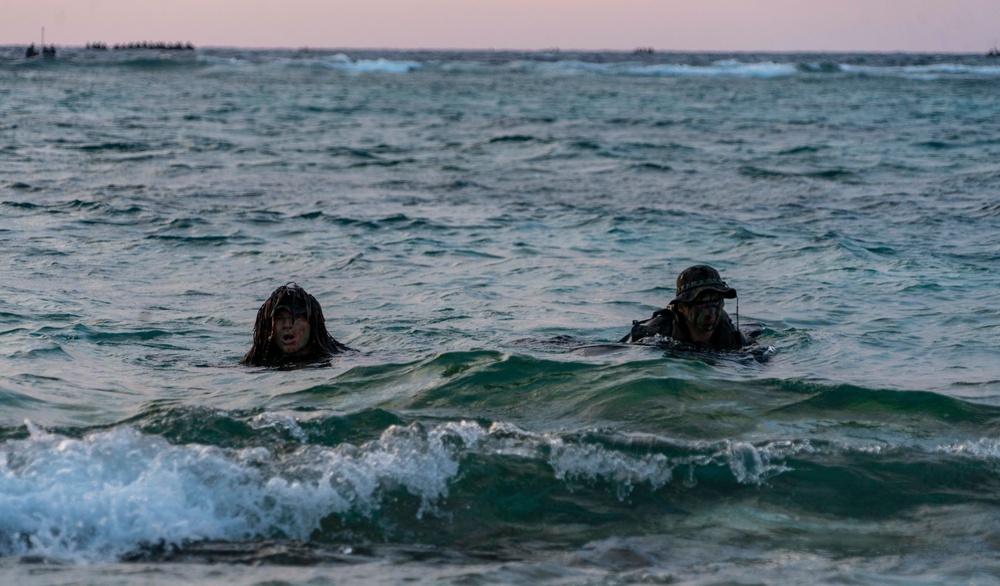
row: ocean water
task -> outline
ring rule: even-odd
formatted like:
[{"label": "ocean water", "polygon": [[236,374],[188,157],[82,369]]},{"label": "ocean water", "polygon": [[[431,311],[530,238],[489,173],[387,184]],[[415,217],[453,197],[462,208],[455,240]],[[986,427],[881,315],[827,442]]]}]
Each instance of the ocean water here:
[{"label": "ocean water", "polygon": [[[3,47],[0,58],[0,582],[24,584],[518,584],[997,583],[1000,575],[1000,61],[972,55],[693,54],[208,50],[169,52],[61,49],[56,60],[23,60],[23,47]],[[696,262],[714,265],[741,295],[726,310],[764,329],[755,352],[709,353],[608,345],[672,298],[676,273]],[[240,367],[257,309],[272,289],[293,280],[320,299],[333,336],[359,351],[324,367],[283,370]]]}]

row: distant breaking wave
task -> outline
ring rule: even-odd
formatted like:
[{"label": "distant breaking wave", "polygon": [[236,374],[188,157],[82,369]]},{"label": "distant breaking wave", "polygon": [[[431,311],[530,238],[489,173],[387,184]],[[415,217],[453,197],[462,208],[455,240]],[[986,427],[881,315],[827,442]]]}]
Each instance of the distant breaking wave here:
[{"label": "distant breaking wave", "polygon": [[25,61],[13,48],[6,53],[0,52],[0,69],[9,67],[114,66],[158,68],[190,67],[212,71],[251,71],[258,68],[316,69],[359,74],[407,74],[421,72],[489,74],[500,70],[528,75],[557,76],[576,76],[580,75],[641,77],[781,79],[798,76],[842,75],[898,77],[919,80],[927,79],[1000,76],[1000,66],[974,56],[941,57],[885,54],[853,55],[772,54],[727,56],[708,54],[657,54],[643,57],[622,53],[565,53],[458,51],[362,51],[204,49],[182,55],[166,52],[138,57],[132,54],[68,48],[60,50],[60,59],[45,63]]},{"label": "distant breaking wave", "polygon": [[402,61],[383,58],[367,59],[353,59],[344,53],[337,53],[331,57],[310,59],[287,60],[287,66],[323,67],[337,70],[364,73],[407,73],[421,68],[422,64],[415,61]]},{"label": "distant breaking wave", "polygon": [[993,76],[1000,75],[1000,66],[977,66],[954,63],[941,63],[932,65],[888,67],[845,65],[838,66],[846,73],[858,73],[872,75],[880,75],[912,77],[926,76],[959,75]]},{"label": "distant breaking wave", "polygon": [[795,64],[770,62],[746,63],[730,60],[718,61],[711,66],[703,67],[684,65],[657,65],[628,68],[625,73],[633,75],[695,76],[714,76],[755,77],[764,78],[789,76],[797,73],[798,69]]},{"label": "distant breaking wave", "polygon": [[[347,72],[404,74],[420,71],[435,71],[473,73],[488,73],[500,68],[508,72],[544,75],[586,75],[695,78],[784,78],[800,75],[819,75],[826,74],[894,76],[919,79],[930,76],[1000,76],[1000,66],[956,63],[939,63],[927,65],[860,65],[834,62],[758,61],[723,59],[703,64],[679,63],[641,63],[637,61],[595,62],[578,58],[554,59],[531,59],[519,54],[506,59],[481,59],[478,53],[465,53],[460,60],[442,53],[439,59],[395,59],[387,57],[357,58],[344,53],[338,53],[331,55],[318,55],[305,58],[285,58],[273,61],[273,65],[296,68],[313,67]],[[215,65],[237,65],[237,60],[214,60]],[[432,53],[426,53],[422,56],[439,56]]]}]

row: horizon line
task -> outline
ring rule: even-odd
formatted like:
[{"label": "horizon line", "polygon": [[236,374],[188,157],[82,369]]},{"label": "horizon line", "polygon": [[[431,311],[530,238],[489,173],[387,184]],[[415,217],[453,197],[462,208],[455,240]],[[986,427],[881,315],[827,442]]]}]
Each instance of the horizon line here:
[{"label": "horizon line", "polygon": [[[151,41],[147,40],[110,43],[97,40],[79,44],[69,43],[65,44],[51,43],[46,44],[58,47],[87,49],[88,43],[106,43],[109,47],[132,43],[190,43],[197,49],[281,50],[300,51],[384,51],[407,52],[428,51],[428,52],[537,53],[634,53],[638,51],[652,49],[653,53],[729,53],[782,54],[899,54],[922,55],[946,54],[957,55],[986,55],[990,49],[980,51],[940,50],[877,49],[873,50],[859,49],[672,49],[664,49],[648,46],[637,46],[630,49],[611,48],[591,49],[552,47],[531,48],[495,47],[484,48],[440,47],[361,47],[314,46],[308,45],[294,46],[199,45],[189,41]],[[19,47],[31,45],[34,41],[26,43],[14,43],[0,44],[4,47]]]}]

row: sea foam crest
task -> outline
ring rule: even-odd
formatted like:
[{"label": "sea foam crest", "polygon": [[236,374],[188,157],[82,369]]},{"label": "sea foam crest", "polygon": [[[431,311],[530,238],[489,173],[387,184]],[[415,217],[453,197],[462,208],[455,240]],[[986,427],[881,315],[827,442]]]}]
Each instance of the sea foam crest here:
[{"label": "sea foam crest", "polygon": [[965,75],[978,76],[993,76],[1000,75],[1000,66],[971,65],[958,63],[938,63],[938,64],[903,66],[873,66],[846,64],[840,66],[843,71],[847,73],[884,76],[899,76],[917,79],[926,79],[930,80],[937,79],[943,76],[961,76]]},{"label": "sea foam crest", "polygon": [[252,65],[250,61],[236,57],[229,57],[206,55],[197,55],[197,61],[205,65],[221,67],[242,68],[246,68]]},{"label": "sea foam crest", "polygon": [[215,448],[172,446],[159,437],[143,436],[127,426],[77,440],[43,432],[29,424],[30,439],[5,443],[0,452],[0,555],[34,554],[85,561],[116,559],[142,543],[179,543],[186,539],[247,538],[255,534],[260,482],[255,471],[244,467]]},{"label": "sea foam crest", "polygon": [[798,70],[794,64],[767,62],[746,63],[734,60],[723,60],[707,65],[669,64],[607,63],[594,63],[577,60],[561,60],[552,62],[516,61],[508,64],[507,69],[529,72],[537,71],[552,74],[592,74],[675,77],[749,77],[766,78],[787,76],[796,74]]},{"label": "sea foam crest", "polygon": [[730,442],[728,449],[728,464],[738,482],[742,484],[752,484],[761,485],[767,478],[792,469],[782,464],[771,464],[772,457],[786,457],[788,453],[788,442],[781,442],[765,446],[760,449],[747,442]]},{"label": "sea foam crest", "polygon": [[300,442],[304,444],[308,441],[308,436],[295,419],[287,415],[283,415],[267,412],[260,414],[253,418],[250,423],[252,428],[256,430],[269,429],[274,429],[287,431],[291,435]]},{"label": "sea foam crest", "polygon": [[354,59],[343,53],[339,53],[332,55],[311,55],[303,57],[278,59],[274,62],[275,66],[290,68],[304,68],[327,69],[347,72],[364,73],[406,73],[422,68],[422,64],[416,61],[404,61],[381,58],[371,59]]},{"label": "sea foam crest", "polygon": [[319,62],[333,69],[366,73],[406,73],[421,68],[421,63],[414,61],[399,61],[382,58],[372,59],[361,59],[355,60],[343,53],[339,53],[329,58]]},{"label": "sea foam crest", "polygon": [[957,76],[962,75],[987,76],[1000,75],[1000,65],[974,65],[959,63],[940,63],[924,65],[863,65],[827,62],[781,62],[767,61],[751,62],[734,59],[718,60],[707,65],[680,63],[639,63],[634,61],[617,63],[596,63],[574,59],[552,61],[515,60],[506,64],[506,69],[531,73],[536,72],[552,74],[592,74],[671,77],[722,77],[777,78],[792,76],[802,73],[848,73],[887,76],[899,76],[917,79],[933,79],[945,75]]},{"label": "sea foam crest", "polygon": [[539,62],[529,62],[532,68],[539,68],[546,72],[554,72],[567,74],[582,73],[610,73],[614,71],[613,66],[605,64],[594,63],[577,60],[558,60],[560,61],[537,63]]},{"label": "sea foam crest", "polygon": [[789,76],[797,73],[797,67],[793,64],[768,62],[746,63],[734,60],[722,60],[714,63],[710,66],[700,66],[681,64],[662,64],[627,67],[626,72],[635,75],[662,76],[695,77],[746,77],[767,78]]},{"label": "sea foam crest", "polygon": [[603,479],[614,483],[619,500],[624,500],[637,484],[648,482],[653,490],[659,489],[670,481],[673,474],[674,464],[663,454],[649,454],[637,458],[593,444],[569,444],[554,438],[551,442],[552,454],[549,460],[557,478],[562,480],[568,477],[585,478],[591,480]]},{"label": "sea foam crest", "polygon": [[955,444],[951,444],[938,446],[937,451],[951,455],[957,455],[970,457],[976,459],[1000,464],[1000,440],[985,438],[975,441],[968,441]]},{"label": "sea foam crest", "polygon": [[478,424],[447,423],[429,430],[418,425],[388,428],[379,439],[358,447],[347,445],[330,448],[309,445],[280,458],[263,447],[237,451],[197,445],[172,445],[158,436],[147,436],[125,426],[75,439],[47,433],[29,423],[30,439],[5,442],[0,448],[0,556],[32,554],[79,561],[114,560],[145,545],[175,546],[204,539],[244,540],[262,536],[282,536],[306,541],[325,516],[356,510],[364,513],[378,508],[385,491],[399,486],[421,499],[420,516],[448,493],[448,483],[457,475],[460,455],[476,444],[485,432]]},{"label": "sea foam crest", "polygon": [[[124,425],[77,439],[46,432],[29,423],[30,438],[0,443],[0,556],[34,555],[87,562],[118,559],[145,546],[177,547],[200,540],[236,541],[278,537],[307,541],[325,517],[353,512],[368,515],[381,508],[389,492],[403,490],[420,499],[416,517],[436,513],[458,476],[462,461],[469,456],[529,458],[547,462],[558,481],[608,482],[622,501],[643,482],[654,491],[671,481],[676,466],[728,466],[739,483],[756,484],[788,468],[770,461],[805,449],[800,445],[776,443],[756,447],[748,443],[726,442],[713,446],[680,444],[656,437],[678,455],[666,456],[657,447],[638,454],[632,449],[618,449],[618,445],[646,444],[648,439],[627,437],[608,443],[595,436],[565,437],[555,433],[531,433],[501,422],[487,427],[460,420],[429,427],[420,423],[388,427],[379,438],[359,446],[344,444],[332,447],[305,443],[289,453],[277,453],[263,446],[238,450],[192,444],[176,445]],[[293,418],[266,414],[253,420],[253,426],[288,428],[301,443],[308,439]]]},{"label": "sea foam crest", "polygon": [[1000,75],[1000,66],[980,66],[952,63],[944,63],[922,66],[905,66],[901,68],[904,73],[914,75],[933,75],[937,74],[956,75],[964,75],[991,76]]},{"label": "sea foam crest", "polygon": [[[715,446],[679,443],[661,438],[642,438],[639,443],[652,446],[657,443],[670,445],[675,449],[679,448],[683,455],[669,457],[654,451],[640,455],[610,448],[598,443],[569,441],[555,434],[535,434],[523,431],[509,424],[494,423],[481,445],[492,452],[524,456],[548,454],[546,458],[558,480],[580,479],[591,481],[602,480],[614,484],[618,498],[623,501],[637,485],[647,482],[652,490],[657,490],[671,481],[675,469],[679,466],[699,467],[710,466],[728,467],[738,483],[760,485],[772,476],[792,469],[777,461],[804,452],[814,451],[809,441],[774,441],[757,447],[747,442],[727,441]],[[618,443],[628,446],[630,438],[623,438]]]}]

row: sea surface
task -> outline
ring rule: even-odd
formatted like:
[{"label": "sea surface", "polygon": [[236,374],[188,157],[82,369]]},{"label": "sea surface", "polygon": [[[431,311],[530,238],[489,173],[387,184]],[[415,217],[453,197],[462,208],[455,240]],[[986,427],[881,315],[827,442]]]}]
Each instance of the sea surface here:
[{"label": "sea surface", "polygon": [[[57,59],[23,59],[23,47],[0,47],[0,583],[25,585],[270,584],[917,584],[1000,583],[1000,60],[974,55],[338,51],[292,50],[99,51],[59,46]],[[673,297],[676,274],[696,263],[711,263],[740,294],[726,309],[741,326],[763,328],[757,347],[740,353],[699,353],[667,346],[618,346],[613,343]],[[318,297],[334,337],[357,350],[323,367],[274,369],[237,366],[249,346],[256,311],[273,289],[291,280]]]}]

